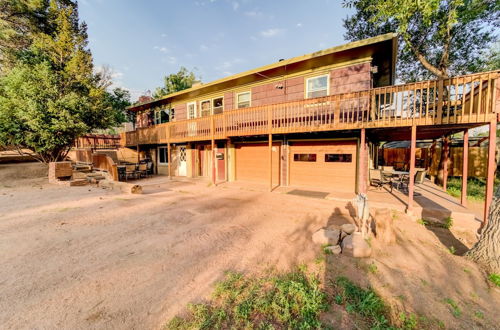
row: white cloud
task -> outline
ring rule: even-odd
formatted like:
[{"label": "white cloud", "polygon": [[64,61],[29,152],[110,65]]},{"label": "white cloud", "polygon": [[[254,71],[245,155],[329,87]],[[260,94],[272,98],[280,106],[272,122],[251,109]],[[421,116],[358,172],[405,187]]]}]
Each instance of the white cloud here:
[{"label": "white cloud", "polygon": [[177,63],[177,58],[173,56],[168,56],[163,58],[162,57],[162,62],[167,62],[165,63],[173,64]]},{"label": "white cloud", "polygon": [[303,24],[300,22],[296,24],[296,27],[299,28],[303,27]]},{"label": "white cloud", "polygon": [[154,46],[153,49],[157,50],[163,53],[168,53],[169,51],[169,49],[163,46]]},{"label": "white cloud", "polygon": [[285,29],[277,28],[269,28],[271,29],[264,30],[260,32],[260,35],[263,37],[268,38],[278,36],[284,33],[285,31]]},{"label": "white cloud", "polygon": [[203,44],[201,45],[200,46],[200,50],[203,51],[207,51],[209,50],[209,46],[208,46],[204,44]]},{"label": "white cloud", "polygon": [[238,2],[234,1],[232,3],[232,7],[234,11],[237,11],[239,9],[240,5]]}]

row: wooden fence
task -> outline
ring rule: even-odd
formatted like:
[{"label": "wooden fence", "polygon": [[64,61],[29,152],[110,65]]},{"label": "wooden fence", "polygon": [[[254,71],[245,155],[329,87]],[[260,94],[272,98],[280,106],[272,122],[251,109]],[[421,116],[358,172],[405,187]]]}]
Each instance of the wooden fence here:
[{"label": "wooden fence", "polygon": [[73,146],[76,148],[86,149],[87,148],[94,150],[99,149],[115,149],[120,147],[120,143],[121,139],[120,135],[93,134],[87,134],[76,139]]}]

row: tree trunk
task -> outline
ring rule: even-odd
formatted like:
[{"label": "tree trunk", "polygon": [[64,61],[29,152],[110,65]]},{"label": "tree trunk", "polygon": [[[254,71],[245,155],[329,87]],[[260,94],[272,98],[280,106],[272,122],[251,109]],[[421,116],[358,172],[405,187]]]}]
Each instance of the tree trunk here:
[{"label": "tree trunk", "polygon": [[488,271],[492,273],[500,273],[500,186],[496,191],[490,207],[487,224],[482,232],[479,240],[466,254],[469,258],[485,268]]}]

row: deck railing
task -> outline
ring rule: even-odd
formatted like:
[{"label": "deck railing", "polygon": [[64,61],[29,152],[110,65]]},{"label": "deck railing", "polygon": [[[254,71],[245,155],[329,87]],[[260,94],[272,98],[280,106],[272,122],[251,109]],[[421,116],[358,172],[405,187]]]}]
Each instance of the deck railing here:
[{"label": "deck railing", "polygon": [[498,85],[497,81],[500,76],[500,71],[495,71],[450,78],[445,80],[431,80],[401,85],[377,88],[364,91],[282,103],[226,111],[220,114],[194,119],[177,121],[139,129],[132,132],[123,133],[122,138],[126,145],[185,142],[227,138],[233,136],[242,136],[266,134],[276,134],[376,127],[395,127],[417,125],[432,125],[489,122],[495,115]]}]

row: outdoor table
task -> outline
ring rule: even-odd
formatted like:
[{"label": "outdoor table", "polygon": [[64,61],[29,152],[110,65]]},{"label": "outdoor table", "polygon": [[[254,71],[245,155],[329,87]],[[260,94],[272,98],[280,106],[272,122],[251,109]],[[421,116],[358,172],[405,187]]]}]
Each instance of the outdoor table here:
[{"label": "outdoor table", "polygon": [[403,183],[403,179],[405,176],[409,176],[410,172],[406,171],[383,171],[383,175],[390,176],[392,182],[397,184],[396,188],[399,189],[400,183],[401,185]]}]

